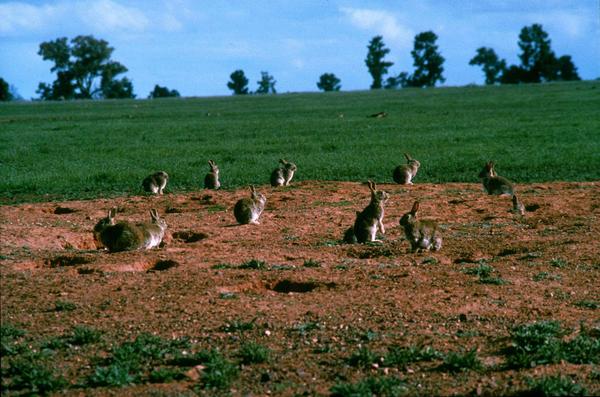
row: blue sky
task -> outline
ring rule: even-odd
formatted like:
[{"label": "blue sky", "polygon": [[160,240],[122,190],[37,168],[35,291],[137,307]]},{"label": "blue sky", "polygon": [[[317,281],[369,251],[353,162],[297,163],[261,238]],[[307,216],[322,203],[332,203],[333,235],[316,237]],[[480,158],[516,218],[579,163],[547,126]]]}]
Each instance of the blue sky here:
[{"label": "blue sky", "polygon": [[380,33],[391,53],[385,58],[395,63],[389,74],[413,70],[411,52],[415,34],[432,29],[437,34],[440,52],[445,58],[445,85],[483,84],[484,78],[480,68],[467,65],[479,46],[491,47],[510,64],[518,63],[518,35],[522,27],[540,22],[552,41],[552,47],[557,55],[571,55],[581,77],[588,80],[600,77],[600,2],[596,0],[418,0],[355,1],[351,0],[108,0],[0,1],[0,76],[16,88],[19,94],[27,99],[34,97],[39,82],[52,82],[51,65],[36,54],[40,43],[58,38],[90,34],[108,41],[115,50],[111,58],[124,64],[129,70],[125,75],[132,80],[137,98],[145,98],[156,84],[177,90],[184,96],[230,95],[231,91],[225,86],[232,71],[242,69],[250,81],[249,88],[255,90],[262,71],[268,71],[275,79],[277,92],[298,92],[317,91],[316,82],[322,73],[335,73],[341,80],[342,90],[367,90],[372,80],[364,63],[368,41]]}]

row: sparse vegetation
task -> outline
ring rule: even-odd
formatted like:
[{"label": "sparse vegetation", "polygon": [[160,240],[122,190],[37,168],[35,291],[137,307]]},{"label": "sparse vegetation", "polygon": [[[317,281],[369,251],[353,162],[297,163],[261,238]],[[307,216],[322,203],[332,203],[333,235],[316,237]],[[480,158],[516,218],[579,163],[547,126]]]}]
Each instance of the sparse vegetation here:
[{"label": "sparse vegetation", "polygon": [[530,396],[552,397],[571,396],[583,396],[587,395],[587,390],[569,377],[559,376],[547,376],[542,378],[532,379],[528,379],[527,384],[528,382],[529,389],[519,395]]},{"label": "sparse vegetation", "polygon": [[388,352],[383,361],[384,365],[389,366],[402,368],[411,363],[423,361],[431,361],[443,358],[443,354],[429,346],[425,347],[424,346],[412,346],[404,347],[394,346],[390,347]]},{"label": "sparse vegetation", "polygon": [[264,346],[254,342],[245,342],[241,347],[238,353],[240,360],[242,364],[254,364],[268,362],[270,354],[270,350]]},{"label": "sparse vegetation", "polygon": [[408,389],[405,382],[395,377],[378,376],[376,377],[368,377],[356,383],[339,383],[333,386],[330,391],[332,397],[370,397],[374,396],[387,397],[393,397],[400,396],[407,392]]},{"label": "sparse vegetation", "polygon": [[461,372],[469,370],[477,370],[481,369],[483,365],[477,356],[477,350],[478,349],[474,348],[470,350],[465,352],[464,351],[458,352],[450,352],[445,355],[442,365],[438,368],[443,371],[456,372]]}]

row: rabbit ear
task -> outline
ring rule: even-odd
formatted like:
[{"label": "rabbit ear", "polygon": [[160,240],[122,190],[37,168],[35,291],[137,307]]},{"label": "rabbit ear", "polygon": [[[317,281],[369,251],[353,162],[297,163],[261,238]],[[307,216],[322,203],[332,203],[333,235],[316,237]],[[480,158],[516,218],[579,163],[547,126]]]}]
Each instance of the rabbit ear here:
[{"label": "rabbit ear", "polygon": [[150,212],[151,217],[153,220],[157,220],[160,219],[159,214],[158,216],[158,211],[155,209],[151,209]]},{"label": "rabbit ear", "polygon": [[108,213],[108,218],[112,220],[113,219],[115,218],[117,212],[117,208],[115,207],[114,207],[110,209]]},{"label": "rabbit ear", "polygon": [[208,160],[208,164],[211,166],[215,164],[214,163],[212,160]]},{"label": "rabbit ear", "polygon": [[411,210],[411,214],[416,215],[417,211],[418,213],[419,205],[419,201],[415,201]]},{"label": "rabbit ear", "polygon": [[256,191],[254,185],[250,185],[250,188],[252,194],[253,192],[253,195]]},{"label": "rabbit ear", "polygon": [[405,158],[409,161],[412,159],[410,155],[408,153],[404,153]]},{"label": "rabbit ear", "polygon": [[373,181],[369,180],[368,179],[367,183],[370,191],[373,192],[375,191],[375,183]]},{"label": "rabbit ear", "polygon": [[288,163],[287,162],[285,159],[280,159],[279,162],[284,165]]}]

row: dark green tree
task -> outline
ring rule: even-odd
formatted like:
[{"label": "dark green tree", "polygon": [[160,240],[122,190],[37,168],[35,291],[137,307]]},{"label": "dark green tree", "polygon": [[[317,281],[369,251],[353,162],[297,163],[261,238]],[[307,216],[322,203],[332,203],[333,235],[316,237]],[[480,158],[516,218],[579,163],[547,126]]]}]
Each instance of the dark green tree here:
[{"label": "dark green tree", "polygon": [[388,71],[389,67],[393,66],[393,62],[385,61],[384,57],[391,51],[385,47],[382,36],[376,36],[372,38],[367,47],[368,51],[365,63],[373,79],[370,89],[378,89],[382,88],[383,77]]},{"label": "dark green tree", "polygon": [[414,48],[411,52],[414,62],[415,70],[413,74],[406,79],[406,84],[415,87],[433,87],[438,81],[444,83],[445,79],[442,75],[444,70],[443,65],[445,60],[439,52],[436,43],[438,37],[433,31],[426,31],[415,36],[414,43]]},{"label": "dark green tree", "polygon": [[9,84],[2,78],[0,78],[0,101],[10,101],[14,98],[13,97],[12,93],[11,93]]},{"label": "dark green tree", "polygon": [[336,74],[330,73],[325,73],[320,76],[320,78],[317,83],[317,87],[321,90],[326,91],[324,92],[331,91],[339,91],[341,88],[341,80],[334,75]]},{"label": "dark green tree", "polygon": [[548,35],[540,24],[534,24],[532,25],[523,27],[519,35],[519,40],[518,44],[521,51],[519,57],[521,61],[521,65],[512,65],[504,70],[499,80],[503,84],[534,83],[561,80],[580,80],[577,69],[569,55],[563,55],[558,59],[551,47],[551,41]]},{"label": "dark green tree", "polygon": [[227,87],[232,90],[234,95],[243,95],[248,94],[248,90],[247,86],[248,84],[248,80],[245,76],[243,70],[235,70],[230,76],[231,81],[227,82]]},{"label": "dark green tree", "polygon": [[41,99],[47,100],[68,99],[116,98],[134,98],[132,82],[127,77],[116,81],[116,76],[127,71],[126,67],[121,64],[110,59],[114,48],[110,47],[106,41],[97,39],[92,36],[79,36],[69,40],[65,37],[40,44],[38,53],[43,59],[55,62],[50,71],[57,73],[57,78],[52,84],[40,83],[36,92],[40,94]]},{"label": "dark green tree", "polygon": [[261,71],[261,80],[258,81],[258,89],[256,90],[256,94],[268,94],[270,93],[275,94],[276,92],[275,87],[276,81],[273,76],[269,75],[269,72]]},{"label": "dark green tree", "polygon": [[174,97],[180,97],[180,93],[176,90],[170,90],[166,87],[162,87],[157,84],[147,98],[151,99],[155,98]]},{"label": "dark green tree", "polygon": [[482,66],[486,79],[485,82],[488,85],[492,85],[501,82],[501,77],[506,71],[506,61],[503,59],[499,59],[497,55],[493,49],[484,47],[477,48],[477,54],[469,61],[469,65],[477,65]]},{"label": "dark green tree", "polygon": [[578,75],[576,67],[572,61],[571,56],[565,55],[560,57],[557,61],[557,79],[566,81],[577,80],[581,80],[580,76]]},{"label": "dark green tree", "polygon": [[522,28],[519,37],[518,45],[521,50],[519,57],[521,61],[521,67],[524,71],[527,82],[539,82],[556,80],[557,76],[557,60],[555,55],[551,48],[551,41],[546,33],[540,24],[534,24],[530,26]]}]

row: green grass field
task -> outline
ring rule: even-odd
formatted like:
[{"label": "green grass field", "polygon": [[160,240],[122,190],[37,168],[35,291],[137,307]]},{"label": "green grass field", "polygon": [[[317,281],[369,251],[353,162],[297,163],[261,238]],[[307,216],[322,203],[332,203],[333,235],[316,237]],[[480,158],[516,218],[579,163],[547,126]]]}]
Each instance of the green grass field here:
[{"label": "green grass field", "polygon": [[[407,151],[423,163],[415,182],[478,182],[477,175],[486,160],[495,160],[498,173],[518,183],[556,181],[587,181],[600,179],[600,81],[570,83],[487,87],[471,87],[326,93],[286,94],[262,96],[142,100],[9,103],[0,104],[0,203],[62,199],[81,199],[140,193],[142,178],[157,170],[166,170],[171,177],[167,192],[198,190],[208,169],[207,160],[214,159],[220,167],[223,188],[267,183],[271,171],[282,157],[295,162],[300,168],[294,180],[316,179],[391,182],[393,168],[404,161],[402,153]],[[376,120],[367,115],[386,110],[388,117]]]}]

